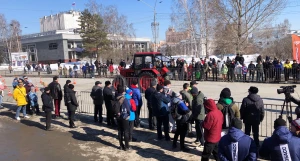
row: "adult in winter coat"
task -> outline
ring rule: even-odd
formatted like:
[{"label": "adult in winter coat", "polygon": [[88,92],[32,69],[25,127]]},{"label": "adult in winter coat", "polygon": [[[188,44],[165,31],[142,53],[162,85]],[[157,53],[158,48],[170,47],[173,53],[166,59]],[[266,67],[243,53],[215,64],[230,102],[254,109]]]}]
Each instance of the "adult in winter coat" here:
[{"label": "adult in winter coat", "polygon": [[217,108],[223,113],[223,119],[224,117],[222,128],[222,136],[226,134],[230,126],[231,120],[234,118],[240,118],[240,112],[238,107],[235,103],[232,97],[231,96],[231,92],[229,88],[225,88],[221,91],[220,96],[220,97],[217,104]]},{"label": "adult in winter coat", "polygon": [[[94,85],[90,94],[91,98],[92,97],[94,105],[94,122],[98,122],[99,121],[99,123],[102,123],[103,119],[102,114],[103,108],[102,110],[103,99],[103,95],[102,82],[98,81],[95,82],[95,87]],[[99,119],[97,117],[98,114]]]},{"label": "adult in winter coat", "polygon": [[[171,97],[173,94],[174,93],[171,88],[171,81],[167,80],[165,80],[164,82],[164,86],[163,95],[164,93],[167,97]],[[175,133],[176,129],[176,125],[175,121],[172,117],[170,113],[169,115],[170,132],[171,131],[173,133]],[[166,104],[168,105],[168,109],[172,108],[171,107],[171,103]]]},{"label": "adult in winter coat", "polygon": [[287,59],[283,66],[284,66],[284,74],[285,78],[285,82],[286,84],[289,79],[290,74],[292,69],[292,65],[288,59]]},{"label": "adult in winter coat", "polygon": [[[184,103],[187,103],[187,106],[191,112],[192,110],[192,103],[193,97],[190,93],[189,90],[190,92],[190,88],[188,83],[186,83],[183,85],[183,89],[184,90],[180,91],[180,93],[182,97],[182,101],[183,99]],[[188,124],[188,135],[190,136],[194,136],[194,134],[192,132],[192,125],[189,121],[187,124]],[[195,83],[197,82],[193,81],[189,84],[193,86],[194,82]]]},{"label": "adult in winter coat", "polygon": [[[187,123],[190,117],[191,112],[190,111],[187,106],[183,106],[186,104],[181,98],[181,96],[179,93],[175,93],[173,97],[172,102],[171,115],[172,115],[174,120],[176,121],[177,129],[174,136],[173,143],[173,147],[174,149],[177,148],[177,141],[180,134],[180,150],[186,152],[191,151],[186,147],[184,146],[184,142],[185,138],[188,128],[188,123]],[[182,108],[185,107],[186,109]]]},{"label": "adult in winter coat", "polygon": [[126,102],[127,100],[130,106],[130,116],[128,122],[129,120],[129,141],[135,141],[137,140],[132,137],[134,124],[135,116],[136,106],[135,102],[132,98],[132,95],[133,93],[131,89],[127,88],[126,90],[125,97],[124,95]]},{"label": "adult in winter coat", "polygon": [[53,100],[50,93],[50,89],[49,87],[45,87],[43,94],[41,95],[42,103],[43,103],[42,108],[45,113],[46,117],[46,125],[45,130],[50,130],[51,128],[51,122],[53,107]]},{"label": "adult in winter coat", "polygon": [[272,161],[299,161],[300,159],[300,154],[299,156],[300,148],[300,139],[292,134],[288,129],[286,126],[286,121],[281,118],[279,118],[274,121],[274,127],[275,129],[271,137],[265,139],[259,151],[259,154],[262,158],[271,160]]},{"label": "adult in winter coat", "polygon": [[152,106],[153,110],[153,115],[156,116],[157,120],[157,136],[160,141],[162,138],[162,129],[161,131],[162,125],[164,126],[164,130],[165,138],[168,142],[170,140],[169,131],[169,116],[168,106],[167,104],[171,101],[169,97],[165,96],[163,93],[163,86],[159,85],[157,85],[156,90],[151,99]]},{"label": "adult in winter coat", "polygon": [[216,105],[213,99],[209,99],[204,101],[204,106],[208,112],[204,120],[202,125],[204,129],[204,140],[205,138],[204,149],[202,155],[201,161],[208,161],[212,153],[214,157],[217,161],[219,160],[218,155],[218,142],[220,141],[223,121],[223,114],[218,110]]},{"label": "adult in winter coat", "polygon": [[258,62],[257,66],[256,64],[257,77],[257,81],[256,79],[257,83],[259,81],[263,81],[263,75],[264,69],[263,71],[263,66],[262,62]]},{"label": "adult in winter coat", "polygon": [[254,66],[253,62],[252,60],[248,66],[249,74],[249,79],[250,81],[254,81],[255,69],[255,64]]},{"label": "adult in winter coat", "polygon": [[76,92],[74,90],[74,86],[73,84],[69,84],[69,88],[71,89],[69,93],[70,103],[68,106],[68,110],[69,122],[69,127],[72,128],[76,128],[75,123],[74,125],[74,120],[75,112],[78,106],[79,106],[75,95]]},{"label": "adult in winter coat", "polygon": [[219,157],[221,161],[256,161],[257,159],[257,149],[255,144],[252,138],[247,135],[246,136],[242,130],[242,122],[239,118],[234,118],[231,123],[231,127],[226,135],[222,137],[219,143],[218,147],[218,151]]},{"label": "adult in winter coat", "polygon": [[156,81],[152,81],[150,84],[151,87],[147,88],[145,92],[145,97],[147,101],[148,112],[149,114],[148,118],[149,128],[151,130],[155,130],[156,128],[157,123],[156,118],[157,117],[153,116],[153,112],[151,100],[152,95],[156,92]]},{"label": "adult in winter coat", "polygon": [[104,99],[107,112],[107,125],[110,126],[116,126],[114,119],[112,108],[112,104],[111,102],[113,99],[113,95],[111,87],[111,83],[110,81],[106,81],[105,84],[105,86],[103,90],[103,97]]},{"label": "adult in winter coat", "polygon": [[135,79],[132,83],[132,84],[130,88],[133,91],[132,98],[135,102],[137,109],[135,113],[136,113],[135,126],[136,127],[140,127],[140,113],[143,102],[142,103],[142,98],[140,90],[138,87],[138,83]]},{"label": "adult in winter coat", "polygon": [[63,96],[60,84],[58,82],[58,77],[56,76],[53,77],[53,82],[52,82],[47,86],[50,88],[50,92],[52,97],[54,101],[55,111],[55,115],[56,117],[60,117],[60,109],[61,101]]},{"label": "adult in winter coat", "polygon": [[204,94],[195,87],[193,87],[190,91],[193,97],[192,106],[192,118],[195,122],[196,136],[197,134],[195,144],[201,144],[198,146],[202,147],[204,146],[204,142],[202,124],[205,117],[205,111],[203,103],[205,98]]},{"label": "adult in winter coat", "polygon": [[226,76],[228,72],[228,68],[227,68],[226,64],[222,64],[221,71],[222,77],[224,82],[226,80]]},{"label": "adult in winter coat", "polygon": [[[119,89],[118,87],[118,94],[116,98],[121,106],[120,113],[117,117],[118,127],[118,137],[121,151],[122,150],[126,150],[124,151],[130,150],[129,143],[129,121],[128,121],[130,117],[130,105],[128,101],[125,101],[125,97],[124,96],[125,92],[124,91],[124,87],[120,87]],[[125,145],[124,146],[123,139],[125,143]]]},{"label": "adult in winter coat", "polygon": [[250,136],[251,129],[252,129],[254,140],[257,146],[259,146],[259,126],[260,122],[262,122],[264,118],[264,105],[263,101],[257,93],[258,93],[258,88],[256,87],[251,86],[248,91],[249,93],[249,95],[243,99],[240,111],[241,117],[242,120],[245,125],[245,134]]},{"label": "adult in winter coat", "polygon": [[70,90],[69,86],[67,85],[71,84],[71,81],[69,80],[67,80],[66,83],[63,88],[64,88],[64,98],[65,106],[68,106],[69,102],[70,104],[70,99],[68,94]]},{"label": "adult in winter coat", "polygon": [[26,115],[26,107],[27,103],[26,98],[26,90],[23,86],[23,82],[20,78],[18,81],[18,87],[17,85],[13,92],[13,98],[16,100],[18,108],[17,109],[15,118],[18,120],[20,120],[19,114],[20,114],[21,109],[23,109],[23,114],[24,118],[28,118],[30,117]]}]

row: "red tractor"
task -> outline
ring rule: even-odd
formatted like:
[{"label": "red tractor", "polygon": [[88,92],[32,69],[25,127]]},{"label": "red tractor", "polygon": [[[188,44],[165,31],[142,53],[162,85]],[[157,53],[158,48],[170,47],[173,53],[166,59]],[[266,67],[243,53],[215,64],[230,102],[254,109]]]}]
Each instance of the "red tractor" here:
[{"label": "red tractor", "polygon": [[130,69],[121,69],[120,71],[120,75],[117,75],[114,79],[112,83],[115,89],[116,89],[118,85],[126,86],[129,87],[129,86],[133,80],[138,80],[138,84],[140,88],[143,93],[150,85],[150,81],[154,80],[159,84],[163,84],[164,80],[168,80],[170,75],[171,74],[166,66],[170,63],[170,58],[163,56],[161,53],[157,52],[139,52],[134,54],[134,58],[133,62],[129,68]]}]

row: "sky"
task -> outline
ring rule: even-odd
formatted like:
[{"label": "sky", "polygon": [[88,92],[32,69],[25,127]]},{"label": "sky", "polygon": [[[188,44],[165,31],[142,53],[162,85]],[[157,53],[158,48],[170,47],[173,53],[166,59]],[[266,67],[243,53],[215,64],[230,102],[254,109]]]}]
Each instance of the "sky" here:
[{"label": "sky", "polygon": [[[9,21],[14,19],[19,21],[21,25],[23,35],[27,34],[36,33],[40,32],[40,28],[39,19],[45,16],[71,10],[73,8],[82,11],[86,6],[89,0],[20,0],[0,0],[0,14],[4,14],[7,20]],[[153,22],[153,8],[149,7],[155,5],[155,0],[142,0],[149,5],[137,0],[96,0],[104,5],[116,5],[120,13],[128,17],[128,22],[133,23],[136,33],[136,37],[150,38],[153,39],[151,27],[151,22]],[[283,22],[284,19],[288,19],[291,24],[291,29],[296,30],[300,30],[300,23],[299,19],[300,11],[300,0],[288,0],[287,8],[282,11],[273,21],[274,24]],[[159,23],[159,36],[158,40],[165,40],[165,33],[168,27],[172,26],[170,19],[172,0],[158,0],[157,7],[156,6],[157,14],[157,20]],[[75,7],[71,6],[74,1],[76,3]],[[160,3],[158,2],[163,1]]]}]

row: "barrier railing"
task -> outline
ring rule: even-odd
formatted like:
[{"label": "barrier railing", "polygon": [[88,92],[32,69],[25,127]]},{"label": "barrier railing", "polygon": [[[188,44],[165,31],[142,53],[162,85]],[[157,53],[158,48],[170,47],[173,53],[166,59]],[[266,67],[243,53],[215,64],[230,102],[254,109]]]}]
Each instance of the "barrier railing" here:
[{"label": "barrier railing", "polygon": [[[274,129],[273,130],[273,125],[274,121],[278,118],[282,109],[282,105],[268,104],[264,104],[265,112],[265,116],[263,121],[261,122],[260,127],[260,136],[266,137],[267,136],[271,136]],[[88,91],[79,91],[75,94],[77,95],[77,99],[79,103],[79,108],[78,106],[77,112],[81,114],[93,114],[94,112],[94,106],[92,98],[90,96],[90,92]],[[147,102],[144,96],[142,98],[143,102],[142,109],[141,107],[140,117],[143,121],[147,123],[148,113]],[[15,104],[16,103],[12,96],[7,96],[7,95],[3,98],[3,102],[11,103]],[[41,92],[37,92],[38,96],[38,102],[41,109],[42,104],[41,99]],[[62,99],[61,108],[61,109],[66,111],[66,107],[64,106],[64,102]],[[103,106],[103,115],[106,115],[106,109],[104,103]],[[286,119],[286,111],[284,110],[283,114],[283,118]],[[241,106],[241,102],[236,102],[237,106],[239,107]],[[296,116],[293,112],[293,119],[297,117]],[[295,107],[297,106],[292,106],[292,110],[294,111]],[[12,87],[8,87],[8,89],[12,89]],[[8,92],[7,89],[6,92]]]}]

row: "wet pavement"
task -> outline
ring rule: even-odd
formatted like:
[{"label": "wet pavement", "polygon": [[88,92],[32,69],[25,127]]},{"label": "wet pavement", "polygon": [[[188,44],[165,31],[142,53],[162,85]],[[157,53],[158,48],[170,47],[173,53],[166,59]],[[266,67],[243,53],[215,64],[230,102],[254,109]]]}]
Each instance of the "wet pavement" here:
[{"label": "wet pavement", "polygon": [[[83,142],[74,139],[71,133],[65,133],[57,131],[46,131],[40,128],[37,128],[34,122],[30,123],[30,120],[22,120],[20,123],[14,120],[10,120],[6,118],[0,117],[0,138],[1,142],[0,151],[0,161],[15,161],[19,160],[24,161],[74,161],[97,160],[96,157],[88,156],[81,156],[81,149],[77,145]],[[33,126],[27,126],[31,124]],[[43,127],[42,125],[37,127]]]}]

